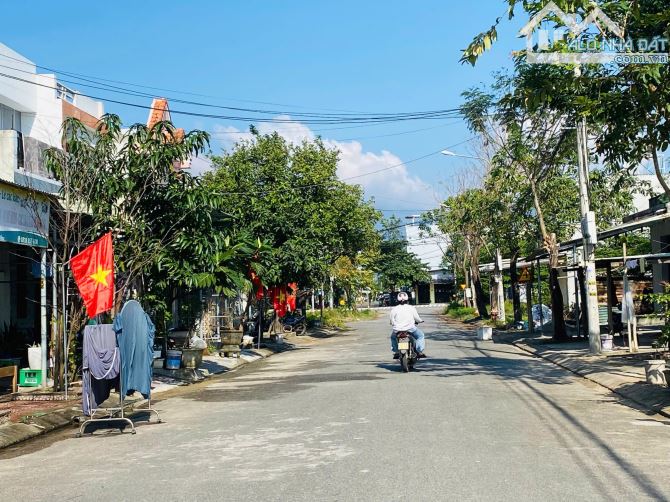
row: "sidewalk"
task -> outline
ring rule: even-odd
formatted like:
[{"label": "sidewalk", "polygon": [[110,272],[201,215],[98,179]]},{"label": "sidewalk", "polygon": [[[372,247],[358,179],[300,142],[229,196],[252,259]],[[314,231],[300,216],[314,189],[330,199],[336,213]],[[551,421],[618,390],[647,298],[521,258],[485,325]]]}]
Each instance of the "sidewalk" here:
[{"label": "sidewalk", "polygon": [[525,332],[494,332],[494,343],[509,343],[521,349],[551,362],[606,388],[624,398],[624,404],[640,409],[648,413],[657,413],[670,418],[670,388],[646,383],[644,364],[645,355],[653,351],[649,349],[642,349],[638,354],[630,354],[625,347],[595,356],[590,354],[587,340],[557,344],[551,342],[551,337],[544,335],[530,335]]},{"label": "sidewalk", "polygon": [[[231,371],[247,364],[261,360],[277,353],[292,349],[293,345],[289,342],[281,345],[268,343],[266,347],[259,349],[244,349],[238,358],[223,358],[215,356],[204,356],[202,366],[196,370],[188,370],[184,369],[173,371],[155,369],[152,384],[152,400],[160,397],[164,393],[177,387],[198,383],[214,375],[220,374]],[[8,422],[5,416],[5,422],[0,422],[0,450],[27,440],[67,426],[75,422],[77,418],[82,416],[80,395],[75,399],[60,402],[59,408],[54,409],[53,402],[41,409],[37,404],[29,408],[31,415],[23,416],[19,422]],[[125,407],[132,416],[135,406],[140,406],[137,412],[142,413],[142,407],[147,401],[140,397],[135,399],[131,396],[125,399]],[[112,407],[118,400],[118,394],[113,394],[109,401]],[[8,415],[8,411],[0,414]]]}]

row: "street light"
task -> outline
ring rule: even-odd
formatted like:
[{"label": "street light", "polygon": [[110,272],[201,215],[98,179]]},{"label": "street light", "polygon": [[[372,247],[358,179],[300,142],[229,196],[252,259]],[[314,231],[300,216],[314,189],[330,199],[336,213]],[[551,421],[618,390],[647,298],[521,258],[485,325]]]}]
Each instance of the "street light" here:
[{"label": "street light", "polygon": [[456,157],[465,158],[469,158],[479,160],[486,160],[481,157],[476,156],[464,155],[455,153],[449,150],[444,149],[440,153],[446,156]]}]

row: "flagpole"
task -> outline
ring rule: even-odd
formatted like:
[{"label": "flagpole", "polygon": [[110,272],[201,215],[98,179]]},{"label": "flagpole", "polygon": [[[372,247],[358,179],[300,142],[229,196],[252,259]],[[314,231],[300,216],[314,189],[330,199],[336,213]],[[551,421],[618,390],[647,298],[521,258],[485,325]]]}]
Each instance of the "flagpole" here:
[{"label": "flagpole", "polygon": [[62,304],[63,312],[63,351],[64,385],[65,398],[67,401],[68,395],[68,357],[69,353],[67,329],[68,321],[68,308],[67,304],[68,296],[69,278],[67,277],[66,266],[71,262],[74,249],[71,247],[69,254],[69,259],[61,265]]},{"label": "flagpole", "polygon": [[41,351],[41,364],[42,370],[41,387],[46,389],[47,383],[48,352],[47,335],[47,294],[46,277],[47,249],[43,247],[41,251],[40,270],[40,329],[42,350]]},{"label": "flagpole", "polygon": [[64,390],[66,402],[68,397],[68,368],[67,364],[68,360],[67,333],[67,319],[68,315],[67,302],[67,285],[65,268],[67,264],[63,263],[61,265],[61,277],[62,299],[62,303],[63,343],[63,362],[64,384]]}]

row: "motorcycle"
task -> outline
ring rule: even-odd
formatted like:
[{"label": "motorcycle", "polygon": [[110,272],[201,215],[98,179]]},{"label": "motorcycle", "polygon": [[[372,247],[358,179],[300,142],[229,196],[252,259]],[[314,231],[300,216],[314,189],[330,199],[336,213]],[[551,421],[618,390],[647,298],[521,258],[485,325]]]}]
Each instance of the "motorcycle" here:
[{"label": "motorcycle", "polygon": [[410,331],[397,331],[396,336],[398,345],[399,359],[402,371],[406,373],[413,369],[418,359],[419,359],[415,344],[415,340]]},{"label": "motorcycle", "polygon": [[417,353],[415,347],[415,339],[409,331],[400,331],[396,333],[397,342],[398,342],[399,359],[402,371],[406,373],[413,369],[417,359]]},{"label": "motorcycle", "polygon": [[301,314],[295,313],[291,313],[280,319],[283,329],[284,333],[289,333],[294,332],[297,336],[301,336],[305,334],[307,327],[307,320],[305,316]]}]

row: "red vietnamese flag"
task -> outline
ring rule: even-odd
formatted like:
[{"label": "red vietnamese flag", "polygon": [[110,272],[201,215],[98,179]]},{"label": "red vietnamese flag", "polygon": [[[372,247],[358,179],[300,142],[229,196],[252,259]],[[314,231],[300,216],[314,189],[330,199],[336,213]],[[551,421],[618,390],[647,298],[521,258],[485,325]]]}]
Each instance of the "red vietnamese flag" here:
[{"label": "red vietnamese flag", "polygon": [[85,304],[89,319],[100,313],[110,310],[113,305],[114,285],[112,236],[110,231],[94,243],[86,248],[70,260],[70,266],[81,296]]}]

